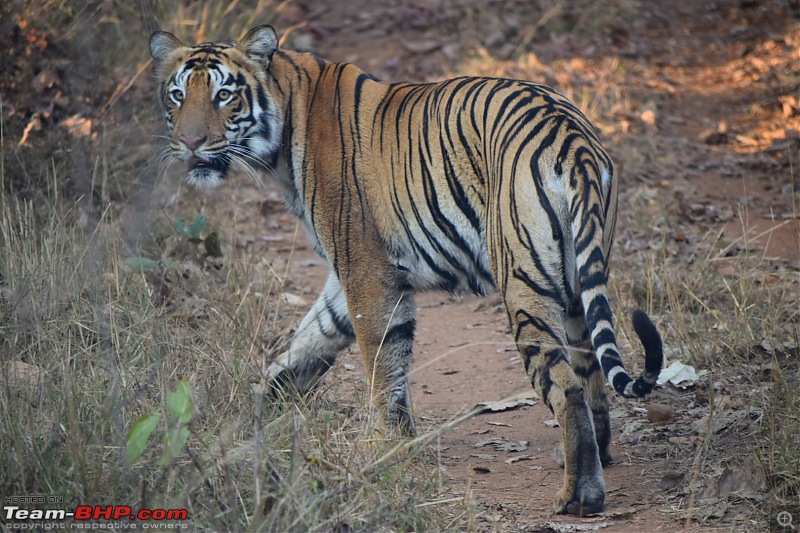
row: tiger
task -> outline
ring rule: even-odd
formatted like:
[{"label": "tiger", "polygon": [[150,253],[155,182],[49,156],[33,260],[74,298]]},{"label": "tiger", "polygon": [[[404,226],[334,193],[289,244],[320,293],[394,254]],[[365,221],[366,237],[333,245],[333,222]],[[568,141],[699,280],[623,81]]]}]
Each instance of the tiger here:
[{"label": "tiger", "polygon": [[168,127],[170,157],[187,162],[187,181],[201,189],[223,184],[232,165],[271,177],[330,271],[321,293],[298,327],[288,349],[266,369],[270,394],[278,399],[287,390],[304,393],[314,389],[342,351],[356,341],[364,361],[371,398],[386,437],[409,438],[416,434],[408,385],[416,323],[415,293],[433,290],[484,295],[499,291],[528,380],[561,426],[564,481],[554,498],[554,513],[588,515],[605,509],[604,467],[611,464],[611,429],[606,382],[622,397],[639,398],[652,391],[663,364],[662,339],[645,311],[633,311],[632,325],[645,350],[644,372],[635,380],[626,372],[618,347],[608,292],[609,261],[616,221],[618,181],[614,167],[589,120],[572,102],[549,87],[528,81],[468,76],[430,83],[386,83],[350,64],[330,62],[311,54],[280,48],[274,27],[263,25],[252,28],[242,39],[186,45],[169,32],[156,31],[149,40],[155,76]]}]

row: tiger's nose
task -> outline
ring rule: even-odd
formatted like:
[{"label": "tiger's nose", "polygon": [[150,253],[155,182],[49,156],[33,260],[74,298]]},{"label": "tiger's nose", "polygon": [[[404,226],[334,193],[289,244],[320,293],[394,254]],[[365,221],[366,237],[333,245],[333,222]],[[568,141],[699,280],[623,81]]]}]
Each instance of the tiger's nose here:
[{"label": "tiger's nose", "polygon": [[203,144],[206,140],[208,136],[188,136],[180,135],[180,139],[186,146],[190,150],[195,150]]}]

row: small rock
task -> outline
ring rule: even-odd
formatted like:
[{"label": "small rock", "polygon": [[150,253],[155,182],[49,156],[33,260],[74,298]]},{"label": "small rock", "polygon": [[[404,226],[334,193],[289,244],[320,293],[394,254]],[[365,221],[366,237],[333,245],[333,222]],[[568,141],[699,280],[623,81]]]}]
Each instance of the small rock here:
[{"label": "small rock", "polygon": [[436,40],[421,40],[417,41],[404,41],[402,44],[407,51],[417,54],[427,54],[435,51],[442,47],[442,43]]},{"label": "small rock", "polygon": [[658,403],[652,403],[647,405],[647,414],[649,422],[660,423],[664,423],[676,418],[677,414],[676,410],[672,406]]},{"label": "small rock", "polygon": [[646,436],[644,432],[640,433],[634,433],[629,435],[626,441],[630,444],[636,444],[642,440],[646,440]]}]

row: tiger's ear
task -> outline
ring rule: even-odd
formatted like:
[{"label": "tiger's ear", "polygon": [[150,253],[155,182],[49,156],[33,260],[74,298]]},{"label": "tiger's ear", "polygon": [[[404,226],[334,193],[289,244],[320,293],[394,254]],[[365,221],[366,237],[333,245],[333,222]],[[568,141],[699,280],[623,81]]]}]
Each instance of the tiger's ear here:
[{"label": "tiger's ear", "polygon": [[269,64],[275,51],[278,49],[278,43],[277,36],[274,28],[269,25],[261,25],[251,29],[239,43],[237,48],[249,58],[254,61],[265,66]]},{"label": "tiger's ear", "polygon": [[170,33],[162,31],[155,31],[150,38],[150,48],[153,59],[157,62],[162,62],[175,50],[185,46],[177,37]]}]

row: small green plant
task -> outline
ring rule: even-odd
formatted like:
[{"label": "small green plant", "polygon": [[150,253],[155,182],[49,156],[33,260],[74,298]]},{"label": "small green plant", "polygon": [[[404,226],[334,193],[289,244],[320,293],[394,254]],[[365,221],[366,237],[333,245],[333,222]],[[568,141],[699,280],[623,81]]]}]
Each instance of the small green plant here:
[{"label": "small green plant", "polygon": [[[174,420],[172,425],[165,432],[163,440],[163,449],[160,457],[156,464],[160,466],[170,465],[186,445],[190,434],[189,427],[194,411],[194,407],[190,388],[186,379],[181,379],[178,383],[178,388],[173,391],[167,391],[166,396],[167,407]],[[153,412],[139,417],[132,425],[128,433],[125,458],[128,465],[136,462],[145,450],[150,437],[161,418],[161,413]]]},{"label": "small green plant", "polygon": [[[162,272],[172,266],[178,261],[188,257],[197,257],[201,259],[208,257],[216,258],[224,256],[224,249],[220,242],[217,231],[206,232],[209,225],[207,217],[204,213],[200,212],[192,218],[188,217],[181,217],[173,221],[169,221],[169,234],[161,240],[161,257],[157,259],[141,255],[132,256],[125,259],[122,263],[137,271],[145,271]],[[202,243],[203,250],[199,249]]]},{"label": "small green plant", "polygon": [[176,234],[184,238],[191,244],[197,246],[203,243],[205,250],[205,255],[213,257],[222,257],[224,253],[223,249],[219,241],[218,233],[215,231],[210,232],[202,239],[201,234],[206,232],[208,225],[207,216],[202,212],[197,214],[189,224],[187,219],[181,218],[173,223],[173,228]]}]

